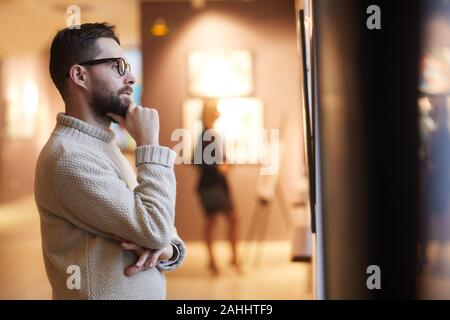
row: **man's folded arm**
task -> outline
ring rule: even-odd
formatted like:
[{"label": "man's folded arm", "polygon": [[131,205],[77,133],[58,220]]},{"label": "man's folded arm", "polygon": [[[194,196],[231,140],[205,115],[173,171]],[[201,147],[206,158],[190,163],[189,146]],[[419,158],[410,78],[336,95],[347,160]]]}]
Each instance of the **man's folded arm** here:
[{"label": "man's folded arm", "polygon": [[173,167],[175,153],[166,147],[147,145],[136,149],[136,164],[138,171],[137,181],[138,185],[134,190],[130,190],[124,181],[118,177],[112,166],[100,158],[85,152],[76,152],[64,156],[59,160],[55,174],[55,187],[60,207],[59,214],[79,227],[104,237],[110,237],[117,236],[147,248],[160,249],[168,245],[173,238],[173,231],[175,208],[176,184]]}]

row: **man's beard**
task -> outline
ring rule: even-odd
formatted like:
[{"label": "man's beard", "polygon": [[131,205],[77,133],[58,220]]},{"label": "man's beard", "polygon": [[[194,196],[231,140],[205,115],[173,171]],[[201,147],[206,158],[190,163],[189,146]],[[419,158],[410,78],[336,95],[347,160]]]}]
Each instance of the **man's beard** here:
[{"label": "man's beard", "polygon": [[107,116],[107,113],[111,113],[116,114],[120,116],[125,117],[130,104],[122,101],[118,93],[115,93],[109,90],[103,91],[97,87],[93,92],[91,100],[91,106],[96,115],[102,117],[106,117],[110,118],[113,122],[117,123],[115,120]]}]

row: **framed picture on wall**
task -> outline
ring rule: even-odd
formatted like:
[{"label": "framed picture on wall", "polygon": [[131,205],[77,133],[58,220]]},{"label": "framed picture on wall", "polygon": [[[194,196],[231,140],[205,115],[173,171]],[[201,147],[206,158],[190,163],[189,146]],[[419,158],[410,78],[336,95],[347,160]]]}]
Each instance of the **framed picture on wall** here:
[{"label": "framed picture on wall", "polygon": [[[261,100],[256,98],[221,98],[217,100],[217,108],[220,115],[215,123],[214,128],[223,139],[226,152],[227,161],[236,164],[258,164],[262,147],[260,139],[263,128],[263,104]],[[183,163],[189,163],[192,157],[200,136],[203,129],[202,120],[202,116],[205,100],[197,98],[184,99],[182,108],[183,120],[182,118],[183,127],[189,134],[190,139],[183,139],[183,150],[189,150],[190,152],[183,152]]]},{"label": "framed picture on wall", "polygon": [[189,94],[193,97],[213,98],[222,97],[242,97],[251,95],[253,91],[253,65],[251,52],[246,49],[208,49],[206,50],[195,50],[189,53],[188,60],[188,88]]},{"label": "framed picture on wall", "polygon": [[304,129],[304,149],[306,169],[306,174],[309,179],[309,187],[311,219],[311,231],[315,233],[315,187],[316,183],[315,170],[315,147],[314,143],[315,139],[314,134],[314,103],[313,98],[314,86],[314,52],[312,6],[311,2],[308,0],[305,3],[305,9],[299,10],[299,22],[300,26],[299,31],[299,46],[301,50],[303,83],[301,90],[303,99],[302,100],[303,127]]}]

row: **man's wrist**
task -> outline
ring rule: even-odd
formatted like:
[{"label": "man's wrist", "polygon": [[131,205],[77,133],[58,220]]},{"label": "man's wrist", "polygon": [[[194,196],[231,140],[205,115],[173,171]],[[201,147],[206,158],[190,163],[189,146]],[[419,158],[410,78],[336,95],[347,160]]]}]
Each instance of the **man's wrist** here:
[{"label": "man's wrist", "polygon": [[180,254],[180,252],[176,244],[172,243],[171,242],[172,250],[172,256],[170,259],[166,260],[161,260],[160,263],[161,266],[169,266],[177,262],[179,258]]},{"label": "man's wrist", "polygon": [[171,261],[177,261],[179,257],[180,253],[179,249],[178,249],[177,245],[172,242],[171,241],[171,245],[173,249],[172,257],[168,260]]}]

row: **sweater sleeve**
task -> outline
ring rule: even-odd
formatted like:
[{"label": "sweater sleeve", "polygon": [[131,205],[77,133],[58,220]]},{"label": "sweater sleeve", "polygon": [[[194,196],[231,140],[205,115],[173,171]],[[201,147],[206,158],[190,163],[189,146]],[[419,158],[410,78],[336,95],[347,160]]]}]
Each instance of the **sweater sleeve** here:
[{"label": "sweater sleeve", "polygon": [[184,243],[178,235],[176,230],[174,227],[174,234],[175,234],[171,241],[171,243],[174,247],[174,251],[178,254],[177,255],[173,260],[166,261],[162,261],[157,264],[157,267],[162,271],[173,271],[179,268],[183,263],[186,257],[186,248]]},{"label": "sweater sleeve", "polygon": [[55,189],[60,208],[59,214],[81,228],[104,237],[112,237],[117,236],[147,248],[160,249],[170,244],[173,237],[173,230],[175,210],[176,182],[173,168],[175,153],[167,147],[147,145],[136,149],[137,180],[138,184],[134,190],[130,190],[124,181],[120,179],[112,167],[103,160],[90,153],[84,152],[73,152],[59,160],[55,172]]}]

